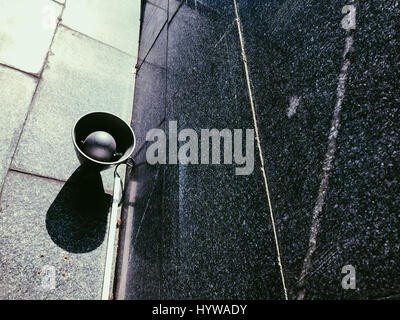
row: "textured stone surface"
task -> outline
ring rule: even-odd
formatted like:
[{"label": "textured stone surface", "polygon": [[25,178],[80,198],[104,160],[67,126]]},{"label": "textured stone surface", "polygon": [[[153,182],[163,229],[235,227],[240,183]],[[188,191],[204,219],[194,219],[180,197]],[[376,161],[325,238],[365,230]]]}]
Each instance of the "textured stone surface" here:
[{"label": "textured stone surface", "polygon": [[169,9],[168,8],[168,4],[169,6],[168,2],[170,1],[166,0],[150,0],[152,1],[147,1],[150,2],[152,4],[153,4],[165,10]]},{"label": "textured stone surface", "polygon": [[[123,285],[129,298],[160,297],[164,299],[208,299],[283,298],[271,226],[265,201],[265,193],[259,168],[260,164],[256,162],[254,174],[247,176],[235,176],[235,165],[167,165],[158,186],[162,186],[162,191],[142,193],[147,196],[134,202],[133,215],[137,211],[140,218],[141,214],[140,208],[148,201],[153,205],[141,223],[144,227],[138,237],[131,236],[139,225],[138,220],[131,221],[125,235],[131,243],[130,254],[135,255],[135,249],[145,260],[132,265]],[[252,128],[252,120],[245,79],[242,67],[240,48],[232,11],[228,14],[220,14],[211,8],[201,7],[200,11],[193,7],[183,5],[168,28],[167,101],[166,121],[163,127],[168,132],[168,120],[178,120],[178,130],[189,127],[195,129]],[[136,193],[149,189],[156,179],[151,179],[151,167],[145,163],[135,169],[133,178],[148,171],[148,182],[135,186]],[[161,273],[155,271],[148,287],[145,280],[149,278],[149,269],[145,264],[160,263]],[[155,224],[159,224],[158,233],[154,233]],[[137,87],[142,85],[138,77]],[[158,248],[157,254],[151,248]],[[161,100],[157,108],[162,107]],[[158,203],[163,203],[160,210]],[[138,156],[141,160],[144,154]]]},{"label": "textured stone surface", "polygon": [[141,48],[138,61],[139,65],[141,66],[144,58],[145,58],[146,62],[166,69],[167,41],[167,25],[164,25],[163,29],[160,32],[157,39],[151,47],[150,51],[145,54]]},{"label": "textured stone surface", "polygon": [[135,133],[137,140],[137,150],[142,147],[147,133],[150,129],[155,128],[159,125],[165,117],[166,89],[167,45],[167,26],[165,25],[154,44],[152,45],[150,50],[145,56],[145,64],[139,56],[139,62],[140,66],[137,73],[133,113],[132,118],[132,127]]},{"label": "textured stone surface", "polygon": [[[399,62],[399,7],[397,1],[382,2],[372,0],[357,4],[357,28],[349,34],[341,28],[342,8],[351,1],[253,1],[237,0],[255,104],[262,148],[277,228],[286,285],[289,299],[296,299],[302,291],[307,299],[354,299],[398,297],[400,280],[397,271],[399,263],[399,156]],[[142,224],[143,239],[127,237],[128,241],[135,242],[143,259],[130,272],[136,276],[123,279],[129,297],[192,298],[283,298],[283,294],[265,191],[259,169],[258,152],[255,148],[255,169],[253,175],[240,177],[233,174],[233,166],[166,165],[163,172],[162,191],[144,193],[134,205],[140,207],[149,199],[152,206],[147,217],[160,226],[161,238],[154,231],[154,226],[145,219],[130,221],[129,229],[136,230]],[[184,1],[168,26],[167,97],[165,130],[169,120],[177,120],[180,128],[249,128],[253,125],[232,1]],[[336,143],[329,175],[327,192],[319,192],[328,145],[330,130],[335,106],[341,93],[344,93],[338,134],[333,135]],[[319,217],[320,228],[315,239],[317,245],[303,284],[299,280],[307,252],[317,197],[325,197]],[[356,271],[356,290],[344,290],[341,285],[342,266],[352,264]],[[134,194],[150,188],[155,179],[150,168],[145,168],[135,168],[133,181],[142,175],[147,177],[142,184],[132,189]],[[338,88],[344,58],[350,63],[344,88]],[[346,42],[350,35],[353,39],[352,50],[343,58]],[[152,279],[146,271],[146,263],[154,267],[160,265],[161,271],[154,270]],[[169,1],[170,14],[180,5],[177,1]],[[144,160],[144,151],[137,156],[141,164]],[[155,79],[155,73],[148,69],[146,73]],[[131,246],[130,254],[135,255],[135,248]]]},{"label": "textured stone surface", "polygon": [[[100,176],[92,177],[78,170],[71,179],[65,184],[24,174],[13,172],[9,173],[3,192],[1,201],[2,211],[0,215],[0,244],[2,249],[0,255],[0,284],[7,299],[99,299],[101,294],[102,280],[104,270],[105,248],[104,238],[108,219],[108,209],[110,205],[110,196],[105,195],[102,190]],[[48,286],[52,284],[46,280],[51,273],[46,273],[46,268],[53,268],[55,277],[55,287]],[[97,187],[89,195],[87,192],[87,183]]]},{"label": "textured stone surface", "polygon": [[[20,0],[16,1],[0,1],[0,107],[1,111],[0,130],[0,299],[100,299],[104,273],[109,209],[111,205],[111,196],[104,191],[111,192],[113,180],[113,169],[95,175],[79,167],[72,145],[71,129],[76,120],[85,113],[96,111],[106,111],[118,115],[129,123],[132,113],[134,74],[136,61],[139,29],[140,1],[119,1],[111,6],[99,1],[68,1],[66,17],[79,31],[60,25],[54,35],[55,28],[65,0],[39,0],[31,1]],[[36,91],[37,82],[41,82]]]},{"label": "textured stone surface", "polygon": [[168,21],[170,21],[172,19],[179,8],[181,6],[182,2],[178,0],[169,0],[168,9]]},{"label": "textured stone surface", "polygon": [[[398,131],[398,87],[395,81],[399,69],[394,57],[400,40],[395,33],[399,10],[394,3],[381,4],[375,1],[368,1],[357,7],[357,27],[353,35],[354,41],[340,122],[336,151],[325,204],[321,213],[321,228],[317,237],[317,250],[312,258],[312,267],[305,285],[306,299],[338,298],[375,298],[398,293],[400,278],[392,271],[399,262],[393,252],[398,250],[397,206],[398,200],[398,182],[395,176],[398,171]],[[288,1],[283,5],[273,1],[268,3],[239,1],[247,53],[261,128],[260,133],[263,144],[273,203],[277,218],[284,266],[291,297],[296,298],[298,289],[297,284],[304,258],[307,252],[313,212],[321,179],[323,163],[328,147],[328,137],[337,97],[337,90],[347,34],[341,27],[343,1],[332,1],[328,4],[315,1],[305,1],[302,6],[296,1]],[[341,268],[351,263],[357,270],[357,290],[343,290],[340,283],[342,277]],[[296,112],[289,118],[288,109],[292,97],[300,97]]]},{"label": "textured stone surface", "polygon": [[157,66],[144,62],[139,71],[136,79],[137,83],[135,90],[135,96],[132,120],[132,125],[137,141],[137,148],[140,148],[145,141],[147,132],[152,129],[157,127],[165,117],[166,78],[166,70]]},{"label": "textured stone surface", "polygon": [[[66,181],[79,165],[74,152],[71,135],[73,124],[84,114],[96,111],[104,111],[113,113],[129,122],[131,115],[133,96],[133,69],[135,62],[134,58],[68,29],[60,27],[55,38],[48,64],[41,81],[33,103],[32,111],[26,123],[13,165],[14,168]],[[112,170],[106,170],[104,174],[104,182],[106,190],[111,190],[113,177]]]},{"label": "textured stone surface", "polygon": [[35,1],[25,0],[14,1],[0,0],[0,19],[1,23],[0,34],[0,63],[8,65],[30,73],[40,73],[54,34],[56,24],[62,8],[61,5],[49,0],[39,0]]},{"label": "textured stone surface", "polygon": [[127,186],[127,191],[130,195],[124,200],[124,210],[122,224],[123,225],[119,250],[127,253],[124,260],[119,261],[118,275],[125,279],[124,284],[120,285],[116,292],[116,299],[160,299],[160,293],[161,261],[159,256],[161,245],[161,217],[163,202],[162,192],[163,188],[163,172],[164,168],[159,166],[151,166],[146,163],[142,163],[137,166],[134,172],[128,174],[129,179]]},{"label": "textured stone surface", "polygon": [[[283,293],[280,283],[265,194],[259,169],[260,164],[256,160],[254,173],[249,176],[235,176],[234,165],[190,165],[168,166],[166,170],[164,209],[163,272],[162,292],[166,297],[212,299],[256,299],[281,298]],[[218,13],[204,6],[200,11],[188,6],[182,6],[169,26],[168,45],[167,120],[178,120],[178,129],[192,128],[198,131],[203,128],[230,129],[245,129],[253,127],[237,32],[235,28],[233,11]],[[170,234],[177,227],[177,232]]]},{"label": "textured stone surface", "polygon": [[63,24],[73,29],[121,50],[135,57],[138,55],[138,43],[139,35],[138,22],[140,19],[140,0],[119,0],[111,2],[107,1],[77,0],[69,0],[63,15]]},{"label": "textured stone surface", "polygon": [[[400,8],[396,2],[385,2],[369,1],[358,8],[357,27],[354,34],[354,51],[351,57],[351,64],[337,143],[338,147],[335,160],[335,169],[332,173],[325,209],[321,222],[320,250],[316,253],[312,276],[308,284],[309,298],[380,298],[398,295],[400,288],[400,277],[396,269],[400,262],[399,253],[399,207],[400,203],[399,182],[399,152],[400,148],[399,129],[400,119],[399,104],[400,88],[397,80],[400,75],[399,61],[396,57],[400,47],[399,28]],[[353,265],[357,273],[357,289],[344,291],[336,282],[342,266],[347,264]],[[325,264],[322,268],[316,268],[323,261],[328,259],[328,254],[331,255],[329,264]]]},{"label": "textured stone surface", "polygon": [[2,89],[0,92],[0,103],[2,112],[2,116],[0,118],[0,186],[2,186],[18,141],[36,86],[36,79],[23,74],[17,71],[4,67],[0,67],[0,85]]},{"label": "textured stone surface", "polygon": [[[241,1],[240,13],[246,44],[246,51],[253,85],[263,151],[270,185],[273,207],[277,220],[284,268],[291,298],[296,298],[297,290],[296,282],[299,278],[303,262],[307,252],[313,211],[321,178],[322,166],[327,147],[330,124],[336,100],[336,91],[345,41],[345,32],[339,27],[341,7],[309,1],[303,7],[290,0],[284,6],[275,1],[267,3]],[[294,114],[289,118],[288,111],[292,97],[300,97]]]},{"label": "textured stone surface", "polygon": [[143,20],[141,28],[140,42],[139,51],[139,62],[143,61],[146,57],[163,27],[167,20],[167,12],[159,7],[148,3],[144,8]]}]

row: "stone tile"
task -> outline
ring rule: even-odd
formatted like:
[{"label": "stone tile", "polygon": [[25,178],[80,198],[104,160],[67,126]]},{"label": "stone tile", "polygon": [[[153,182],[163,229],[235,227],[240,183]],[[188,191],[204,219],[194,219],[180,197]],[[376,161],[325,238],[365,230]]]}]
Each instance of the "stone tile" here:
[{"label": "stone tile", "polygon": [[[124,283],[118,281],[117,292],[117,299],[160,299],[160,273],[161,257],[160,258],[161,235],[162,195],[163,167],[150,165],[146,163],[141,163],[128,175],[127,192],[128,192],[124,207],[121,235],[121,241],[120,252],[126,252],[125,258],[129,256],[129,262],[124,259],[120,260],[117,276],[118,279],[121,275],[121,270],[125,269]],[[128,286],[129,290],[121,289]],[[122,268],[123,263],[128,264]]]},{"label": "stone tile", "polygon": [[63,14],[63,24],[71,28],[121,50],[133,56],[138,56],[138,46],[140,23],[140,8],[141,4],[140,0],[130,1],[132,0],[103,1],[81,0],[69,0],[66,5],[66,8]]},{"label": "stone tile", "polygon": [[142,23],[140,39],[139,55],[139,59],[143,60],[146,56],[150,50],[167,20],[167,12],[155,6],[150,3],[148,3],[144,8],[143,23]]},{"label": "stone tile", "polygon": [[[329,188],[321,221],[321,229],[317,242],[320,246],[315,253],[310,278],[306,285],[306,299],[328,299],[334,297],[340,299],[374,299],[399,294],[400,277],[398,272],[400,243],[399,221],[400,187],[399,175],[400,171],[399,153],[400,147],[399,116],[400,88],[397,80],[400,76],[399,62],[397,57],[400,46],[400,40],[395,31],[397,27],[397,18],[400,14],[400,8],[393,2],[379,2],[368,1],[364,8],[370,14],[359,14],[357,18],[357,29],[354,38],[354,50],[351,55],[351,59],[337,140],[337,149],[335,155],[334,168],[329,179]],[[342,266],[352,264],[356,272],[356,290],[343,290],[338,281],[344,276],[341,272]],[[326,260],[330,261],[318,268]],[[343,49],[344,39],[341,44]]]},{"label": "stone tile", "polygon": [[166,70],[154,65],[145,62],[142,65],[137,75],[136,82],[135,95],[132,120],[132,127],[135,133],[137,140],[137,148],[140,148],[145,141],[147,132],[152,129],[157,127],[165,117],[166,78]]},{"label": "stone tile", "polygon": [[62,9],[61,5],[49,0],[39,0],[35,1],[25,0],[14,1],[0,0],[0,20],[2,24],[0,32],[0,63],[6,64],[27,72],[36,74],[40,72],[42,68],[53,37],[57,21]]},{"label": "stone tile", "polygon": [[180,249],[180,228],[179,199],[180,195],[179,178],[179,165],[165,166],[164,172],[163,207],[162,221],[161,256],[162,265],[161,266],[161,288],[160,286],[161,297],[168,299],[178,299],[187,296],[182,290],[182,281],[180,269],[181,262]]},{"label": "stone tile", "polygon": [[168,21],[169,21],[173,18],[181,4],[182,4],[182,1],[178,0],[167,0],[169,1],[168,12]]},{"label": "stone tile", "polygon": [[202,15],[212,15],[216,14],[219,15],[232,16],[234,13],[234,5],[233,1],[229,0],[217,0],[219,1],[211,0],[170,0],[169,6],[171,11],[173,12],[179,7],[179,3],[183,3],[186,8],[192,9]]},{"label": "stone tile", "polygon": [[[265,191],[257,157],[255,157],[254,170],[249,176],[235,176],[235,165],[188,165],[168,166],[166,170],[164,211],[163,266],[164,270],[161,290],[166,296],[181,299],[282,299],[283,294]],[[184,4],[169,25],[168,34],[167,120],[178,120],[178,129],[192,128],[199,132],[201,128],[231,129],[253,129],[253,125],[241,55],[241,51],[233,11],[221,14],[210,8],[191,6]],[[179,230],[169,235],[169,230]],[[173,269],[177,259],[179,265]],[[178,224],[177,228],[170,223]]]},{"label": "stone tile", "polygon": [[151,48],[150,51],[144,54],[141,48],[139,51],[139,57],[138,62],[140,66],[144,61],[159,66],[166,69],[167,41],[167,25],[164,25],[163,29],[161,30],[157,40]]},{"label": "stone tile", "polygon": [[[0,255],[0,284],[9,299],[99,299],[101,294],[105,255],[105,240],[111,197],[104,194],[99,175],[91,176],[78,170],[70,180],[64,184],[54,181],[12,171],[8,176],[1,199],[2,211],[0,215],[0,244],[2,249]],[[49,278],[54,273],[54,288]],[[87,193],[89,183],[91,192]]]},{"label": "stone tile", "polygon": [[[52,49],[53,54],[49,58],[48,66],[44,72],[34,101],[32,111],[28,119],[14,160],[13,167],[29,172],[66,181],[79,165],[74,152],[71,135],[72,126],[80,116],[89,112],[98,111],[104,111],[114,113],[130,123],[133,97],[133,69],[136,62],[134,58],[90,38],[61,26],[56,35]],[[105,188],[111,191],[113,177],[112,170],[104,171],[105,179]]]},{"label": "stone tile", "polygon": [[[317,246],[304,287],[307,299],[342,299],[392,297],[398,296],[399,234],[398,230],[399,184],[398,138],[399,112],[398,60],[399,44],[396,32],[399,9],[394,3],[366,1],[359,16],[341,116],[341,124],[325,203],[321,215]],[[284,273],[290,299],[298,298],[300,272],[308,248],[312,216],[319,187],[337,89],[346,33],[340,27],[342,1],[333,1],[328,4],[316,1],[306,1],[302,7],[295,1],[244,1],[238,0],[265,161],[281,252]],[[234,177],[231,166],[165,166],[162,196],[161,239],[154,236],[154,230],[148,227],[144,229],[152,240],[161,242],[161,297],[170,299],[221,298],[252,299],[283,298],[282,289],[263,182],[258,169],[260,165],[256,149],[255,171],[249,176]],[[181,7],[168,28],[167,120],[178,120],[179,128],[248,128],[252,126],[250,107],[236,27],[233,21],[232,1],[202,1],[206,6],[187,0]],[[343,290],[340,283],[342,277],[341,268],[347,264],[355,265],[357,276],[357,290]],[[132,279],[128,285],[136,296],[149,294],[143,289],[146,263],[140,262],[139,283]],[[230,13],[217,19],[210,18],[214,11]],[[150,255],[145,257],[152,261],[157,244],[151,243]],[[157,283],[160,274],[156,268],[149,268]],[[142,190],[147,191],[152,178]],[[137,159],[143,159],[143,151]]]},{"label": "stone tile", "polygon": [[0,92],[0,104],[2,111],[2,115],[0,118],[0,187],[2,186],[13,156],[28,111],[36,86],[36,80],[18,71],[13,70],[6,67],[0,67],[0,85],[2,89]]},{"label": "stone tile", "polygon": [[[399,87],[395,79],[399,77],[397,55],[400,45],[395,31],[399,8],[393,3],[367,1],[357,11],[357,29],[354,34],[354,42],[340,119],[340,123],[325,202],[320,215],[320,230],[316,240],[317,246],[305,285],[305,299],[360,299],[380,297],[397,293],[400,280],[395,270],[400,261],[396,253],[399,249],[398,208],[399,204],[398,181],[399,163],[398,159],[399,135],[396,130],[399,126]],[[333,1],[329,4],[311,1],[302,7],[294,0],[283,3],[279,1],[261,2],[239,1],[248,61],[257,109],[262,144],[277,223],[282,255],[290,298],[297,298],[299,291],[298,281],[309,244],[313,211],[317,200],[334,107],[337,101],[337,90],[347,34],[340,26],[343,1]],[[340,284],[342,267],[351,263],[357,270],[357,290],[343,290]],[[291,97],[301,97],[295,113],[288,115]]]},{"label": "stone tile", "polygon": [[[154,262],[151,248],[158,248],[161,259],[161,274],[153,268],[141,268],[143,276],[133,277],[126,282],[126,288],[132,296],[146,297],[148,292],[136,290],[145,283],[142,279],[152,273],[155,280],[160,277],[160,294],[162,299],[277,299],[283,296],[272,231],[260,167],[256,158],[253,175],[245,176],[235,176],[235,165],[165,165],[161,192],[155,192],[150,203],[154,207],[161,202],[161,217],[153,220],[160,225],[158,238],[154,236],[154,226],[150,225],[141,230],[143,248],[137,252]],[[167,120],[162,128],[167,129],[169,119],[178,121],[178,130],[191,127],[197,131],[203,128],[252,129],[252,119],[241,59],[241,53],[232,13],[228,15],[218,15],[212,10],[197,10],[184,4],[170,24],[168,30]],[[158,179],[148,178],[146,186],[138,186],[145,190]],[[148,76],[157,79],[157,74],[147,70]],[[146,234],[154,241],[146,243]],[[140,174],[141,168],[136,167],[134,173]],[[157,107],[162,108],[163,102],[158,100]],[[139,154],[137,159],[143,159],[143,154]],[[130,273],[136,269],[132,265]],[[149,166],[140,160],[143,166]]]},{"label": "stone tile", "polygon": [[[241,128],[243,124],[243,112],[250,116],[250,109],[244,109],[244,104],[248,102],[248,98],[243,93],[246,83],[242,75],[243,68],[240,58],[240,48],[233,14],[217,16],[206,13],[201,13],[183,4],[176,17],[170,24],[168,30],[168,75],[167,84],[168,88],[167,113],[168,120],[179,120],[181,127],[201,128]],[[196,125],[193,127],[193,119],[196,119]],[[250,121],[246,121],[246,125],[251,125]],[[227,111],[231,114],[228,118]],[[224,80],[219,80],[220,76]],[[179,97],[179,102],[175,100]],[[225,109],[229,107],[229,112]]]},{"label": "stone tile", "polygon": [[[344,35],[338,23],[337,13],[342,9],[337,5],[324,6],[320,3],[310,3],[302,8],[294,1],[289,1],[283,5],[276,1],[261,3],[239,1],[241,5],[240,16],[243,26],[243,36],[246,40],[246,51],[257,111],[261,139],[273,207],[276,217],[282,254],[282,261],[286,274],[286,279],[290,298],[297,298],[297,283],[308,248],[312,216],[317,196],[335,100],[344,42]],[[289,116],[290,100],[299,96],[296,112]]]},{"label": "stone tile", "polygon": [[169,0],[148,0],[147,3],[150,3],[155,5],[165,10],[169,9],[168,8],[168,4]]}]

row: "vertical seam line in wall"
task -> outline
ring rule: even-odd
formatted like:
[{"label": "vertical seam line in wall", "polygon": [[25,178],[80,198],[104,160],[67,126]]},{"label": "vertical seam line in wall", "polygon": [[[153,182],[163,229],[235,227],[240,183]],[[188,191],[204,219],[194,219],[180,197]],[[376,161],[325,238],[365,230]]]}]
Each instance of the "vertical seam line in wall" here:
[{"label": "vertical seam line in wall", "polygon": [[273,231],[278,263],[285,299],[288,300],[286,285],[282,264],[276,227],[274,215],[273,213],[270,195],[264,162],[261,146],[260,138],[258,128],[257,118],[255,109],[255,105],[249,73],[249,70],[247,62],[247,58],[245,50],[244,41],[242,32],[242,28],[241,24],[236,0],[233,0],[239,37],[241,48],[243,61],[245,70],[246,79],[252,114],[257,144],[261,166],[262,175],[264,180],[265,189],[269,208],[271,222]]}]

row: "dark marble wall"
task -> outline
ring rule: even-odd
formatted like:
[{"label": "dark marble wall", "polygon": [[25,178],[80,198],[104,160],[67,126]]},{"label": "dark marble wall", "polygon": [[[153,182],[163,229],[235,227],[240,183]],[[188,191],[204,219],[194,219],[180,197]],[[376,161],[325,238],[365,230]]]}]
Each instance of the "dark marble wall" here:
[{"label": "dark marble wall", "polygon": [[[288,298],[324,299],[375,298],[393,297],[400,293],[399,262],[399,98],[399,75],[400,8],[397,1],[356,1],[356,30],[346,31],[341,26],[342,8],[353,1],[338,0],[330,1],[297,0],[249,1],[237,0],[262,150],[269,186]],[[250,129],[254,126],[233,1],[198,1],[154,0],[146,2],[144,8],[132,125],[137,135],[136,168],[128,173],[117,272],[116,297],[128,299],[284,299],[284,294],[260,161],[255,146],[255,170],[250,176],[234,175],[235,165],[148,165],[145,159],[145,135],[150,128],[160,127],[168,133],[168,121],[178,121],[178,129]],[[344,290],[341,285],[342,267],[349,264],[356,268],[356,290]],[[309,254],[311,228],[315,221],[316,201],[322,197],[324,201],[318,217],[319,226],[314,253]],[[329,144],[333,140],[335,144],[325,192],[320,190]],[[335,107],[343,94],[338,130],[333,139],[330,133]],[[304,279],[300,279],[307,254],[310,258]],[[353,42],[345,57],[346,41],[350,36]],[[343,72],[345,62],[349,67]]]}]

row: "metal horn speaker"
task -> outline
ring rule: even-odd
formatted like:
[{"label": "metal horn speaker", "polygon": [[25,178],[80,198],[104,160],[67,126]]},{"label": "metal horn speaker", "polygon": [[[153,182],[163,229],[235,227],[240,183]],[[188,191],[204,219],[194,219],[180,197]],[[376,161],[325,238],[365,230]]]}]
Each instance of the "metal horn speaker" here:
[{"label": "metal horn speaker", "polygon": [[113,114],[104,112],[95,112],[84,115],[77,120],[72,129],[72,138],[76,154],[81,165],[100,171],[107,169],[124,162],[131,156],[135,148],[136,140],[133,130],[125,121]]}]

